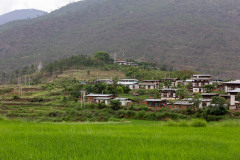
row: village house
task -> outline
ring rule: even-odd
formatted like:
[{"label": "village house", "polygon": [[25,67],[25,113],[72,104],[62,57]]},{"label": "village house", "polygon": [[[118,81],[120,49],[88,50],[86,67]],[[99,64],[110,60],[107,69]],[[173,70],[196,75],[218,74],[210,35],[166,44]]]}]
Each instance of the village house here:
[{"label": "village house", "polygon": [[95,103],[95,104],[103,102],[107,105],[111,104],[110,103],[110,100],[114,98],[115,97],[111,94],[95,94],[89,93],[91,94],[86,95],[87,99],[87,102],[90,103]]},{"label": "village house", "polygon": [[139,80],[135,79],[122,79],[118,81],[118,84],[125,85],[123,86],[127,86],[132,90],[140,89],[139,88]]},{"label": "village house", "polygon": [[167,103],[167,101],[166,100],[158,99],[146,99],[145,101],[144,99],[145,105],[147,105],[148,107],[157,108],[162,108],[166,107]]},{"label": "village house", "polygon": [[149,89],[159,89],[159,87],[160,81],[158,80],[143,80],[143,83],[140,83],[139,86],[140,88],[148,90]]},{"label": "village house", "polygon": [[229,109],[231,110],[235,110],[239,109],[239,101],[237,101],[236,97],[239,92],[240,94],[240,88],[236,88],[233,90],[228,91],[228,93],[230,96],[230,104]]},{"label": "village house", "polygon": [[127,62],[122,60],[117,60],[116,62],[115,60],[115,64],[122,65],[127,65]]},{"label": "village house", "polygon": [[113,80],[111,79],[99,79],[94,82],[96,83],[104,83],[109,84],[107,85],[113,84]]},{"label": "village house", "polygon": [[240,80],[234,80],[236,81],[223,82],[223,87],[225,92],[226,92],[237,89],[238,88],[240,88]]},{"label": "village house", "polygon": [[207,85],[211,84],[211,75],[193,75],[192,82],[193,92],[196,93],[201,93],[205,92],[205,90],[204,86]]},{"label": "village house", "polygon": [[176,95],[176,93],[177,89],[173,88],[165,88],[167,89],[163,89],[159,90],[161,91],[161,99],[172,100],[174,100],[178,98]]},{"label": "village house", "polygon": [[[163,83],[167,81],[171,82],[171,87],[177,87],[176,81],[180,79],[176,78],[164,78],[162,79],[161,80],[162,84]],[[163,86],[163,88],[167,88],[167,86]]]},{"label": "village house", "polygon": [[128,98],[117,98],[113,99],[116,100],[120,101],[122,107],[123,106],[129,106],[133,104],[134,102],[134,101]]},{"label": "village house", "polygon": [[[198,107],[201,108],[207,107],[211,105],[211,103],[212,99],[204,98],[200,98],[199,101],[200,99],[200,103]],[[185,98],[187,99],[183,99],[182,101],[189,102],[189,103],[193,103],[192,100],[193,102],[193,98]]]},{"label": "village house", "polygon": [[193,103],[192,103],[188,101],[178,101],[170,105],[167,105],[167,108],[172,109],[176,109],[174,110],[181,109],[185,110],[192,107]]},{"label": "village house", "polygon": [[137,64],[133,62],[129,62],[122,60],[117,60],[116,59],[115,64],[122,65],[137,66],[135,67],[139,66]]},{"label": "village house", "polygon": [[205,99],[211,99],[216,96],[220,96],[219,95],[218,93],[202,93],[201,96]]}]

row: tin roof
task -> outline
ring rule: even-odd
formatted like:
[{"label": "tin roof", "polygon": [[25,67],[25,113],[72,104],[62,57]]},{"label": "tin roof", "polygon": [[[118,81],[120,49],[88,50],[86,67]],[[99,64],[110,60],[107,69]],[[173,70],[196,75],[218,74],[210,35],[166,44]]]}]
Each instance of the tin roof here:
[{"label": "tin roof", "polygon": [[223,84],[240,84],[240,80],[234,80],[236,81],[223,82]]},{"label": "tin roof", "polygon": [[143,101],[152,102],[160,102],[165,101],[167,100],[159,99],[146,99]]},{"label": "tin roof", "polygon": [[88,97],[111,97],[113,95],[111,94],[95,94],[91,93],[85,96]]},{"label": "tin roof", "polygon": [[228,91],[228,93],[239,93],[240,92],[240,88],[236,88],[236,89]]}]

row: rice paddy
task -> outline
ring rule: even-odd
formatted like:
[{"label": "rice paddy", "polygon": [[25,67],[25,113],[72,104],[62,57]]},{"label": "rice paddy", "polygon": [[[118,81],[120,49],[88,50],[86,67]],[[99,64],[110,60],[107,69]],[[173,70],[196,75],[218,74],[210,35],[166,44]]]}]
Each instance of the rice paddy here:
[{"label": "rice paddy", "polygon": [[44,159],[50,160],[57,159],[57,160],[66,159],[102,160],[112,159],[116,160],[129,159],[190,159],[228,159],[230,160],[239,159],[240,155],[240,130],[239,123],[234,122],[232,126],[231,123],[215,122],[210,124],[206,127],[184,127],[168,126],[166,122],[143,121],[112,122],[100,123],[101,122],[93,123],[88,122],[82,123],[40,123],[16,121],[0,120],[0,160],[13,159],[39,160]]}]

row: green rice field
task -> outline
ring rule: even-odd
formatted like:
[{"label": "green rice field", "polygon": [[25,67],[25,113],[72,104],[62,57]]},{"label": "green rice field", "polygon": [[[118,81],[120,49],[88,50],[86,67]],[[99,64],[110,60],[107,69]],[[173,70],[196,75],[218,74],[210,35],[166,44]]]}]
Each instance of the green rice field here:
[{"label": "green rice field", "polygon": [[240,158],[240,128],[239,122],[217,122],[211,123],[206,127],[170,126],[165,122],[136,121],[96,123],[84,122],[86,123],[41,123],[16,121],[0,120],[0,160],[61,160],[65,159],[70,160],[80,159],[87,160],[106,160],[110,159],[117,160],[143,160],[155,159],[159,160],[174,159],[181,159],[206,160],[217,159],[221,160],[225,159],[232,160]]}]

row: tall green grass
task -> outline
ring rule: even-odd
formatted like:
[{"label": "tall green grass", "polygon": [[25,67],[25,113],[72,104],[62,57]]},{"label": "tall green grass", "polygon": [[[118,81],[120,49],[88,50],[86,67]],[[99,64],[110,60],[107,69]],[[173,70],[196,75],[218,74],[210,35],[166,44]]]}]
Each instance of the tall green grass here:
[{"label": "tall green grass", "polygon": [[127,159],[131,160],[140,159],[157,159],[155,160],[164,159],[192,159],[196,160],[215,159],[228,159],[230,160],[239,159],[240,155],[240,127],[226,127],[210,125],[207,127],[174,127],[166,126],[164,122],[146,121],[130,121],[126,122],[88,123],[43,123],[3,121],[0,121],[0,160],[12,159],[39,160],[51,160],[55,159],[60,160],[66,159],[101,160],[120,160]]}]

